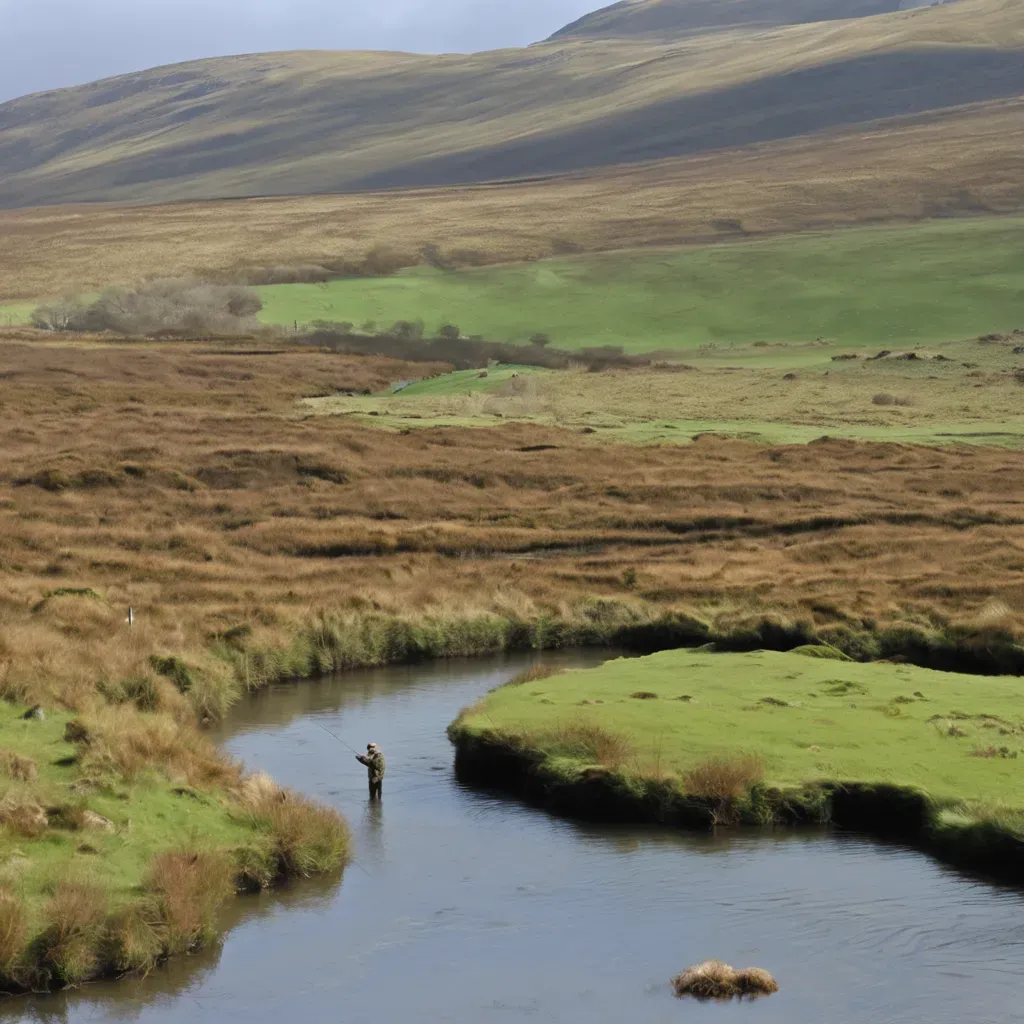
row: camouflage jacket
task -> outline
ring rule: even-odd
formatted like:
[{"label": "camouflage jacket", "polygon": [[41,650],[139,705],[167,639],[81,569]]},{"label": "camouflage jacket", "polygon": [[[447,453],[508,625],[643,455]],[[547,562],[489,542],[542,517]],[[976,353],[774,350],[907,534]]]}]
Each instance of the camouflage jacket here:
[{"label": "camouflage jacket", "polygon": [[380,750],[368,755],[359,755],[358,760],[366,766],[368,770],[369,781],[374,783],[382,781],[385,773],[385,759]]}]

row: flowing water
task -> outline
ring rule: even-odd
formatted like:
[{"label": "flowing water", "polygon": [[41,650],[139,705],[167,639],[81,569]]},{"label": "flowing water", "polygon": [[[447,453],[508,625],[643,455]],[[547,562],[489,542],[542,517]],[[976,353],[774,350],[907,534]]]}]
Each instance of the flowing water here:
[{"label": "flowing water", "polygon": [[[1006,1024],[1023,1021],[1024,896],[949,872],[921,854],[821,831],[691,836],[647,829],[600,827],[565,822],[501,797],[468,790],[454,780],[444,728],[460,709],[525,666],[522,658],[379,670],[271,689],[236,710],[221,739],[248,764],[339,808],[354,826],[357,860],[343,875],[232,903],[224,947],[175,962],[145,979],[95,985],[76,993],[6,1003],[1,1019],[87,1022],[136,1019],[150,1024],[267,1024],[374,1020],[383,1024],[476,1024],[524,1020],[565,1024],[756,1021],[760,1024],[875,1022],[879,1024]],[[667,980],[682,969],[709,956],[774,972],[782,992],[750,1004],[698,1004],[674,999]],[[364,772],[348,749],[319,726],[357,747],[376,739],[389,758],[383,804],[368,806]],[[563,656],[568,665],[596,663],[602,656],[578,652]]]}]

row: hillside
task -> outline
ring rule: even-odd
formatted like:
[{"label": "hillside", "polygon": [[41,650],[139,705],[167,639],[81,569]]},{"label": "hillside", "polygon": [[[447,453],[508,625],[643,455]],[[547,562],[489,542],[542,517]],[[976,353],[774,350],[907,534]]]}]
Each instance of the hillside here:
[{"label": "hillside", "polygon": [[464,267],[630,247],[730,240],[845,226],[1024,210],[1024,99],[975,105],[928,118],[898,119],[847,133],[828,133],[734,150],[522,182],[374,193],[140,205],[79,205],[0,211],[0,319],[30,310],[31,300],[145,277],[196,273],[245,281],[318,279],[316,269],[362,262],[373,249],[384,248],[398,265],[422,264],[431,245],[447,266]]},{"label": "hillside", "polygon": [[402,54],[302,52],[205,60],[20,99],[0,106],[0,205],[8,207],[96,200],[158,201],[260,195],[302,194],[455,184],[563,173],[775,141],[1024,94],[1024,9],[1018,0],[960,0],[944,6],[858,19],[704,34],[682,42],[634,36],[562,39],[522,50],[432,57]]},{"label": "hillside", "polygon": [[736,28],[763,28],[823,21],[858,18],[893,12],[918,5],[897,0],[623,0],[583,17],[553,34],[552,40],[606,36],[616,37],[646,35],[661,37],[683,37],[706,31]]}]

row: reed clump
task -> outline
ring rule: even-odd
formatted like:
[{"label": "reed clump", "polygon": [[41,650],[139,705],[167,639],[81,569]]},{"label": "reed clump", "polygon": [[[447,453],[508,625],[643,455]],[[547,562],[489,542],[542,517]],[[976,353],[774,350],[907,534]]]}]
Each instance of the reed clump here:
[{"label": "reed clump", "polygon": [[701,1000],[726,1000],[738,997],[752,998],[777,992],[780,988],[772,975],[765,970],[757,968],[738,970],[719,960],[709,960],[693,966],[671,980],[677,997],[691,997]]}]

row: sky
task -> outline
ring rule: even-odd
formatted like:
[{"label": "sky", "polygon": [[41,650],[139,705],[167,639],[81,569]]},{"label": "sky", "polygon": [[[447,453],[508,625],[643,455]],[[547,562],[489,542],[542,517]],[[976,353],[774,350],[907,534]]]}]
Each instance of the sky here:
[{"label": "sky", "polygon": [[76,84],[169,63],[227,54],[296,49],[380,49],[425,52],[460,52],[524,45],[546,37],[562,25],[606,4],[598,0],[0,0],[0,102],[33,92]]}]

